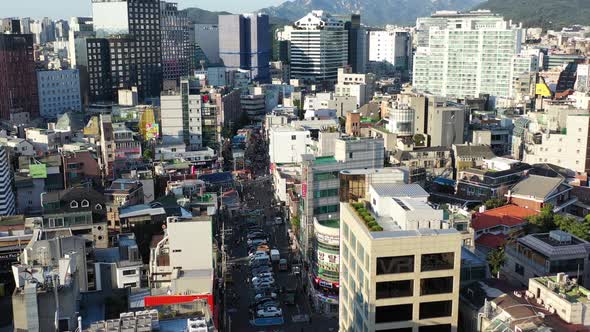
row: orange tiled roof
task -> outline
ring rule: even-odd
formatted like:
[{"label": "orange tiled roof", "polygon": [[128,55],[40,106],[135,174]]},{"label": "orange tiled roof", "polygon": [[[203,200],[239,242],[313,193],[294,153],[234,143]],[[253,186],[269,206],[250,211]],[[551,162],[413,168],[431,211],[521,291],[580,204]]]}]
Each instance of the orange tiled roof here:
[{"label": "orange tiled roof", "polygon": [[475,231],[491,228],[500,225],[504,225],[509,227],[513,227],[527,222],[525,218],[538,214],[534,210],[510,204],[504,206],[486,211],[482,213],[476,213],[473,218],[472,227]]}]

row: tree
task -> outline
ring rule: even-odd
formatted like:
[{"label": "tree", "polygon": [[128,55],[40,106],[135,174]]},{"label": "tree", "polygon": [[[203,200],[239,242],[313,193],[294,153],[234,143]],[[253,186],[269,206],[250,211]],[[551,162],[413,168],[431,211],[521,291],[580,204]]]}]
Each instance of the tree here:
[{"label": "tree", "polygon": [[492,198],[484,202],[484,206],[486,207],[486,210],[493,209],[500,207],[501,207],[507,204],[507,203],[506,199],[494,197],[496,198]]},{"label": "tree", "polygon": [[153,152],[151,148],[146,148],[143,153],[143,158],[146,160],[153,160]]},{"label": "tree", "polygon": [[305,113],[302,108],[301,102],[302,101],[298,99],[294,99],[293,102],[293,106],[297,109],[297,113],[299,118],[299,120],[303,120],[304,118]]},{"label": "tree", "polygon": [[525,229],[527,234],[536,233],[545,233],[557,229],[567,232],[575,236],[585,240],[590,240],[590,214],[584,220],[580,221],[575,218],[570,216],[566,216],[554,213],[552,205],[547,205],[541,209],[541,211],[538,215],[532,216],[528,218],[529,223]]},{"label": "tree", "polygon": [[494,250],[490,252],[489,252],[487,257],[487,261],[490,267],[492,274],[498,277],[502,266],[503,266],[505,259],[505,254],[503,246],[499,249]]},{"label": "tree", "polygon": [[553,211],[553,206],[549,204],[542,208],[539,214],[528,217],[527,234],[535,233],[546,233],[557,228],[555,221],[555,215]]}]

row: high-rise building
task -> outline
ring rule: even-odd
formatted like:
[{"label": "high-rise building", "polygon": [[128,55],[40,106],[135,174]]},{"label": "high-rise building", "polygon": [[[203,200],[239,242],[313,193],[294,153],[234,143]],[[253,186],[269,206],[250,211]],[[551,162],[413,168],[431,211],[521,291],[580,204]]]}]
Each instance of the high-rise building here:
[{"label": "high-rise building", "polygon": [[178,11],[177,4],[162,1],[160,4],[160,14],[162,61],[162,71],[164,80],[178,80],[182,77],[188,76],[189,72],[190,56],[191,47],[189,34],[190,30],[188,18],[185,11]]},{"label": "high-rise building", "polygon": [[365,73],[366,69],[368,52],[367,45],[367,31],[361,24],[361,14],[353,14],[348,16],[336,16],[339,18],[343,19],[348,36],[348,64],[351,68],[353,73]]},{"label": "high-rise building", "polygon": [[68,39],[69,44],[68,49],[69,54],[68,56],[70,65],[73,69],[77,68],[81,56],[86,53],[86,43],[84,39],[88,37],[94,37],[92,18],[86,17],[72,17],[69,22]]},{"label": "high-rise building", "polygon": [[0,119],[8,120],[20,113],[28,114],[29,118],[35,118],[38,114],[38,103],[37,80],[33,50],[33,36],[29,34],[25,35],[21,34],[0,34],[0,72],[3,79],[0,79]]},{"label": "high-rise building", "polygon": [[202,101],[198,85],[198,81],[182,79],[180,83],[180,88],[175,90],[161,92],[161,111],[162,139],[164,145],[183,144],[194,149],[199,149],[202,145],[202,128],[201,113]]},{"label": "high-rise building", "polygon": [[[88,70],[91,75],[95,73],[99,79],[110,78],[111,92],[110,96],[103,96],[100,91],[94,90],[91,76],[90,92],[90,97],[102,96],[108,98],[101,101],[112,101],[116,100],[118,90],[137,87],[140,103],[150,98],[159,96],[162,85],[162,79],[160,21],[160,2],[156,0],[93,0],[93,21],[96,37],[105,39],[108,46],[108,59],[110,63],[107,69],[100,63],[98,67],[89,66]],[[89,64],[93,60],[89,54]]]},{"label": "high-rise building", "polygon": [[214,64],[218,64],[220,61],[220,56],[219,49],[220,45],[219,40],[219,26],[216,24],[194,24],[194,40],[195,44],[199,45],[201,50],[203,51],[207,59],[206,60],[209,65]]},{"label": "high-rise building", "polygon": [[340,208],[340,270],[339,286],[340,294],[339,311],[340,331],[373,331],[380,330],[457,332],[458,316],[462,234],[444,222],[444,212],[433,208],[427,203],[428,193],[416,184],[405,185],[374,184],[369,187],[367,198],[355,203],[342,201]]},{"label": "high-rise building", "polygon": [[[301,157],[302,190],[300,210],[301,230],[301,248],[304,259],[311,264],[317,264],[318,260],[331,262],[329,256],[320,257],[315,240],[318,235],[318,231],[325,236],[331,233],[327,228],[337,228],[339,217],[339,173],[343,170],[351,169],[382,168],[384,161],[384,141],[380,139],[354,138],[340,138],[335,140],[334,156],[318,157],[307,153]],[[337,311],[338,297],[338,270],[333,271],[316,269],[310,276],[310,284],[322,288],[313,297],[313,302],[322,303],[323,310],[334,313]],[[325,250],[332,250],[332,255],[338,252],[329,247]],[[332,266],[337,263],[332,259]],[[319,285],[320,279],[324,281]],[[316,224],[321,226],[316,228]]]},{"label": "high-rise building", "polygon": [[338,73],[338,68],[348,65],[348,33],[345,27],[345,22],[330,15],[323,11],[313,11],[294,23],[293,26],[286,26],[284,35],[290,38],[291,79],[300,79],[311,82],[330,82],[334,83],[337,79]]},{"label": "high-rise building", "polygon": [[411,66],[413,53],[412,42],[412,38],[410,32],[405,30],[393,28],[388,28],[384,30],[373,30],[369,32],[369,61],[383,64],[387,72],[401,71],[402,76],[408,77],[411,73]]},{"label": "high-rise building", "polygon": [[41,117],[54,119],[58,116],[68,111],[82,111],[81,105],[80,80],[79,71],[76,69],[69,69],[65,70],[45,70],[37,72],[37,82],[39,98],[39,110]]},{"label": "high-rise building", "polygon": [[271,40],[271,35],[268,15],[262,14],[245,14],[241,15],[219,15],[219,55],[224,66],[229,70],[249,70],[253,80],[265,83],[270,82]]},{"label": "high-rise building", "polygon": [[55,22],[55,36],[56,40],[67,40],[69,37],[69,31],[70,27],[69,26],[69,22],[65,20],[59,20]]},{"label": "high-rise building", "polygon": [[442,96],[458,98],[477,97],[481,94],[488,94],[495,97],[506,98],[514,98],[514,78],[524,73],[514,71],[518,69],[528,72],[535,71],[538,65],[533,56],[527,57],[528,65],[523,70],[521,64],[514,65],[522,59],[519,55],[521,51],[522,29],[501,17],[488,11],[462,12],[436,12],[432,17],[417,18],[417,41],[418,45],[413,64],[413,85],[415,89]]},{"label": "high-rise building", "polygon": [[23,33],[21,28],[21,24],[19,19],[17,18],[5,18],[1,20],[2,25],[0,28],[0,33],[8,33],[19,34]]},{"label": "high-rise building", "polygon": [[16,213],[16,206],[15,195],[13,189],[13,172],[11,168],[9,158],[10,158],[6,147],[0,147],[0,216],[13,215]]}]

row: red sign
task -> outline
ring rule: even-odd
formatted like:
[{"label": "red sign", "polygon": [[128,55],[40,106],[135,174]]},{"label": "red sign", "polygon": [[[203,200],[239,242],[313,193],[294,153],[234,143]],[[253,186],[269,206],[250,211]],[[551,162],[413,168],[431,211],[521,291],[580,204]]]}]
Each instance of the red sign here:
[{"label": "red sign", "polygon": [[307,183],[303,182],[305,183],[302,183],[302,197],[305,198],[306,198],[307,194]]}]

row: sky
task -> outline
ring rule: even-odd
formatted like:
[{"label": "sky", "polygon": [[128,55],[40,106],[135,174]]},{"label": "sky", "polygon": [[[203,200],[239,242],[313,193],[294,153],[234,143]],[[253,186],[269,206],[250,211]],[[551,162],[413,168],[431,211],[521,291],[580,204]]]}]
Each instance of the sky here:
[{"label": "sky", "polygon": [[[0,0],[1,4],[0,17],[32,17],[34,18],[47,16],[53,18],[68,18],[72,16],[91,16],[91,0],[52,0],[48,1],[38,0]],[[237,13],[242,13],[252,11],[279,4],[286,0],[172,0],[169,2],[177,2],[180,8],[193,7],[197,7],[208,10],[217,11],[225,11]]]}]

